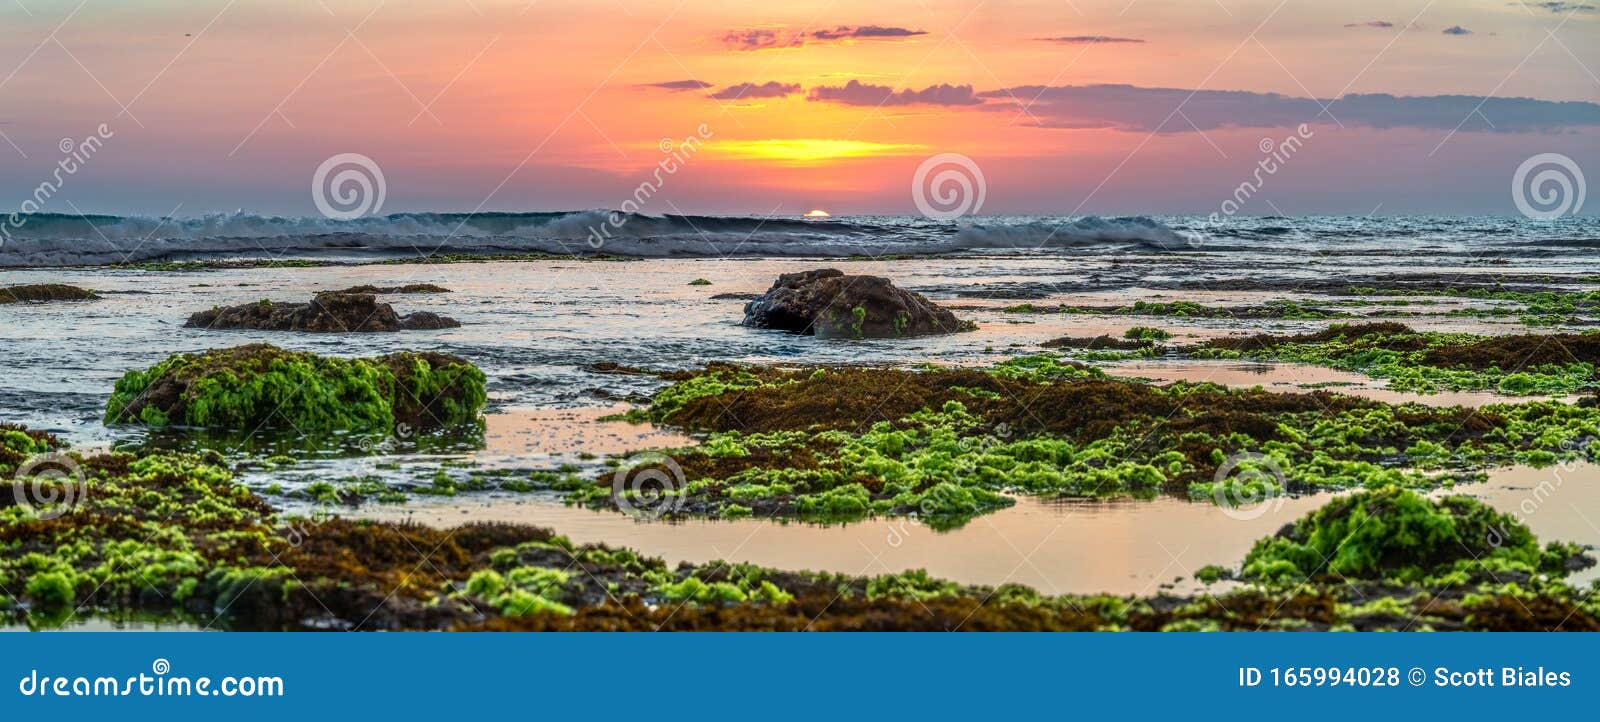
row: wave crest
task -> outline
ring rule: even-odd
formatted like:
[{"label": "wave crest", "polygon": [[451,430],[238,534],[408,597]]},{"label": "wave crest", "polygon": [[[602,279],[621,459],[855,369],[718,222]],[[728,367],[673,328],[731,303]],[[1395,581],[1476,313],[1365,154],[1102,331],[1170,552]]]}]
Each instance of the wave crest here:
[{"label": "wave crest", "polygon": [[347,220],[318,217],[279,217],[240,212],[179,219],[142,216],[37,214],[19,217],[20,223],[5,223],[0,243],[0,266],[35,267],[263,257],[296,258],[327,256],[423,256],[444,253],[484,254],[537,253],[642,257],[806,257],[958,252],[967,250],[1063,248],[1104,244],[1160,250],[1182,249],[1187,238],[1166,225],[1146,217],[995,221],[960,224],[903,218],[803,219],[680,215],[652,216],[599,209],[570,212],[491,213],[404,213]]}]

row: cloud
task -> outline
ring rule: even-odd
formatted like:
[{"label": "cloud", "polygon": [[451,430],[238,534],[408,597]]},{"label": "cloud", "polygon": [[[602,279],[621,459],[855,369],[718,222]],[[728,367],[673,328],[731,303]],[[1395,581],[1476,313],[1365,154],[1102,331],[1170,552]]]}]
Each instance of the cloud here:
[{"label": "cloud", "polygon": [[801,86],[797,83],[782,83],[773,81],[760,84],[750,83],[740,83],[726,87],[710,96],[711,98],[732,100],[745,99],[784,97],[801,91]]},{"label": "cloud", "polygon": [[722,40],[725,45],[740,50],[758,50],[798,46],[804,41],[800,38],[787,35],[775,29],[757,28],[730,31],[724,34]]},{"label": "cloud", "polygon": [[656,88],[674,91],[695,90],[710,89],[715,84],[693,79],[682,80],[668,81],[644,84],[638,87]]},{"label": "cloud", "polygon": [[972,85],[959,86],[939,84],[920,90],[907,89],[896,92],[891,87],[867,84],[852,79],[844,86],[820,86],[811,88],[809,100],[863,106],[897,106],[922,104],[948,106],[968,106],[985,102],[975,94]]},{"label": "cloud", "polygon": [[1448,35],[1461,36],[1473,34],[1472,31],[1458,25],[1456,26],[1452,26],[1443,30],[1442,33]]},{"label": "cloud", "polygon": [[926,35],[927,31],[919,30],[912,30],[900,27],[891,27],[871,25],[863,26],[838,26],[832,29],[814,31],[808,34],[811,39],[822,41],[834,41],[852,39],[881,38],[900,38]]},{"label": "cloud", "polygon": [[908,38],[928,34],[923,30],[914,30],[902,27],[870,25],[839,25],[835,27],[810,31],[793,31],[777,28],[756,28],[732,30],[723,35],[722,42],[733,49],[746,51],[798,47],[811,43],[830,43],[860,40],[895,39]]},{"label": "cloud", "polygon": [[1545,10],[1559,14],[1581,12],[1593,12],[1600,11],[1600,7],[1588,2],[1574,2],[1546,1],[1545,2],[1519,3],[1512,3]]},{"label": "cloud", "polygon": [[1026,119],[1043,128],[1107,128],[1127,131],[1173,133],[1224,128],[1283,128],[1305,123],[1333,123],[1330,114],[1345,126],[1503,132],[1550,132],[1573,127],[1600,126],[1600,104],[1585,102],[1560,102],[1521,98],[1485,98],[1464,95],[1400,96],[1385,94],[1348,95],[1333,101],[1255,92],[1136,87],[1129,85],[1088,85],[1080,86],[1027,86],[977,93],[977,97],[1002,100],[984,106],[989,109],[1017,112],[1026,107]]},{"label": "cloud", "polygon": [[1382,20],[1373,20],[1371,21],[1349,23],[1344,25],[1345,28],[1375,28],[1386,29],[1396,27],[1393,22]]},{"label": "cloud", "polygon": [[1040,38],[1041,41],[1064,44],[1093,44],[1100,43],[1123,44],[1134,44],[1145,43],[1145,40],[1137,38],[1091,35],[1083,36],[1067,36]]}]

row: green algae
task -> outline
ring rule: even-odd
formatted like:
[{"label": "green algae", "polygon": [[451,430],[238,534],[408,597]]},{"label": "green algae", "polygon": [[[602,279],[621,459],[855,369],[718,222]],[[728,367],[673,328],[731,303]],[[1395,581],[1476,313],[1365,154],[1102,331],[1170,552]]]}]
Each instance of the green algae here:
[{"label": "green algae", "polygon": [[433,353],[398,353],[371,359],[325,357],[258,344],[192,354],[177,354],[148,369],[130,371],[117,382],[104,414],[106,424],[133,423],[156,427],[176,426],[253,432],[264,427],[316,437],[337,432],[395,434],[405,437],[414,432],[476,426],[486,398],[484,374],[459,357]]},{"label": "green algae", "polygon": [[[0,614],[32,626],[59,625],[77,613],[176,620],[234,629],[632,629],[939,630],[1600,629],[1600,602],[1560,581],[1578,558],[1576,546],[1539,543],[1517,523],[1466,498],[1430,502],[1408,492],[1386,489],[1338,498],[1279,536],[1261,541],[1244,562],[1247,572],[1282,562],[1303,569],[1305,554],[1323,554],[1327,545],[1354,547],[1338,568],[1360,577],[1285,585],[1273,579],[1247,580],[1236,589],[1193,597],[1086,594],[1048,596],[1014,583],[995,587],[958,584],[915,570],[868,577],[778,570],[721,562],[673,567],[626,549],[577,544],[546,530],[513,525],[471,524],[447,531],[415,525],[281,517],[210,458],[185,454],[78,456],[90,489],[72,513],[49,517],[17,505],[0,510]],[[9,426],[0,438],[5,459],[57,445],[46,436]],[[1463,541],[1483,562],[1449,550],[1444,541]],[[1387,533],[1362,529],[1379,523]]]},{"label": "green algae", "polygon": [[1124,338],[1136,341],[1149,342],[1153,343],[1168,340],[1172,338],[1172,333],[1159,328],[1140,326],[1133,326],[1124,333]]},{"label": "green algae", "polygon": [[1510,514],[1503,514],[1468,496],[1450,496],[1434,501],[1405,489],[1389,487],[1338,497],[1275,535],[1258,541],[1243,562],[1243,578],[1297,584],[1314,578],[1420,581],[1451,574],[1467,575],[1481,568],[1495,574],[1518,572],[1528,577],[1539,573],[1559,578],[1572,570],[1572,560],[1580,559],[1579,567],[1590,563],[1576,546],[1554,543],[1542,549],[1527,527]]},{"label": "green algae", "polygon": [[1351,314],[1308,306],[1292,300],[1278,300],[1255,306],[1215,307],[1187,301],[1160,302],[1156,301],[1140,301],[1124,306],[1077,306],[1069,305],[1043,306],[1027,303],[1001,308],[1001,313],[1026,314],[1055,313],[1061,314],[1158,316],[1180,318],[1275,319],[1300,320],[1348,318]]},{"label": "green algae", "polygon": [[25,303],[40,303],[54,301],[76,301],[101,299],[100,295],[92,291],[64,284],[31,284],[0,287],[0,304]]},{"label": "green algae", "polygon": [[1417,331],[1393,322],[1355,325],[1335,325],[1322,332],[1292,336],[1258,336],[1212,340],[1190,351],[1197,358],[1230,359],[1243,358],[1313,364],[1354,371],[1386,380],[1391,389],[1424,393],[1490,390],[1509,395],[1566,395],[1594,385],[1600,356],[1600,334],[1496,337]]},{"label": "green algae", "polygon": [[[1494,306],[1452,309],[1446,312],[1446,316],[1492,319],[1516,318],[1522,324],[1536,328],[1587,323],[1600,316],[1600,291],[1519,291],[1500,288],[1440,289],[1416,291],[1384,290],[1369,288],[1351,288],[1352,292],[1364,295],[1374,295],[1384,293],[1401,293],[1414,296],[1454,297],[1497,302]],[[1429,300],[1412,300],[1411,304],[1434,303]]]},{"label": "green algae", "polygon": [[[684,482],[670,494],[669,515],[791,518],[819,522],[850,522],[874,516],[912,516],[939,529],[1012,505],[1015,494],[1148,497],[1164,493],[1220,503],[1289,493],[1391,486],[1426,489],[1483,479],[1487,468],[1512,464],[1545,465],[1568,459],[1600,459],[1600,408],[1552,401],[1489,405],[1476,409],[1387,403],[1323,392],[1288,394],[1187,383],[1156,386],[1117,379],[1049,353],[1007,360],[984,369],[779,368],[715,366],[699,374],[679,374],[642,416],[707,433],[697,446],[665,451],[681,468]],[[605,508],[615,506],[608,477],[568,495],[568,503]]]}]

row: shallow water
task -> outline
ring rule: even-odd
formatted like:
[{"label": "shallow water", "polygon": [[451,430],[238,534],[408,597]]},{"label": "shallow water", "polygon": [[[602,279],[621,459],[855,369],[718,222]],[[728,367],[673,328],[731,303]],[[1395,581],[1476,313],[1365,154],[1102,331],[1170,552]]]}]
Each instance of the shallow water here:
[{"label": "shallow water", "polygon": [[[461,354],[488,372],[493,405],[530,407],[594,406],[650,391],[655,385],[646,378],[595,374],[583,366],[606,361],[650,368],[689,368],[715,360],[811,363],[980,363],[1038,350],[1037,343],[1063,336],[1118,334],[1136,324],[1173,330],[1181,341],[1241,332],[1313,330],[1328,322],[1000,313],[996,289],[1016,279],[1028,279],[1034,291],[1188,276],[1228,278],[1232,261],[1176,255],[1101,255],[1087,256],[934,258],[899,261],[736,260],[710,259],[593,262],[559,261],[168,271],[85,268],[0,271],[0,284],[66,282],[106,293],[103,301],[0,306],[0,328],[4,328],[6,373],[0,375],[0,418],[64,433],[76,443],[137,437],[138,431],[106,430],[99,421],[112,385],[127,369],[148,367],[172,353],[257,342],[326,354],[370,355],[402,350],[439,350]],[[712,298],[719,294],[754,294],[765,290],[777,275],[824,265],[892,278],[897,284],[973,310],[960,312],[980,324],[977,332],[899,340],[826,341],[740,327],[743,300]],[[454,292],[388,297],[399,312],[433,311],[460,319],[462,328],[423,332],[324,335],[188,329],[182,323],[194,311],[261,300],[303,301],[316,292],[367,283],[386,285],[423,282],[441,284]],[[1145,292],[1133,287],[1097,294],[1103,303],[1129,303],[1141,299],[1219,301],[1212,292]],[[1468,319],[1435,317],[1406,320],[1420,327],[1483,331],[1507,327]],[[1163,378],[1214,379],[1232,363],[1197,364]],[[1311,258],[1293,274],[1340,277],[1347,267]],[[1081,290],[1050,294],[1036,303],[1081,302]],[[1378,258],[1365,268],[1370,272],[1407,270]],[[710,286],[686,285],[697,277],[712,281]]]},{"label": "shallow water", "polygon": [[[1203,589],[1191,577],[1200,567],[1210,564],[1236,569],[1254,542],[1324,504],[1332,495],[1321,494],[1295,498],[1278,498],[1256,506],[1224,509],[1206,500],[1194,502],[1169,497],[1111,500],[1018,498],[1015,506],[976,518],[958,530],[936,531],[913,520],[898,518],[828,526],[760,520],[695,520],[670,523],[637,520],[620,514],[567,507],[551,499],[502,497],[413,501],[403,506],[371,506],[354,513],[360,517],[452,527],[470,520],[525,523],[554,528],[578,543],[632,547],[674,562],[701,563],[716,560],[859,575],[889,574],[922,567],[934,576],[972,584],[1020,583],[1050,594],[1103,592],[1146,596],[1167,587],[1180,593]],[[1466,493],[1521,518],[1540,538],[1600,542],[1599,466],[1582,464],[1561,469],[1510,468],[1492,472],[1490,480],[1436,493]],[[1589,569],[1571,578],[1580,583],[1600,576],[1600,570]]]},{"label": "shallow water", "polygon": [[[172,271],[79,268],[0,272],[0,284],[67,282],[107,293],[97,302],[0,306],[6,373],[0,375],[0,419],[58,432],[79,446],[141,441],[143,430],[105,427],[99,421],[112,385],[125,370],[150,366],[171,353],[257,342],[334,355],[370,355],[402,350],[440,350],[463,355],[488,373],[491,402],[485,449],[468,453],[308,459],[288,470],[248,472],[243,481],[259,489],[275,483],[288,490],[317,479],[367,474],[413,483],[445,460],[486,469],[550,469],[574,463],[586,476],[601,473],[604,455],[692,443],[680,433],[596,420],[625,408],[617,399],[642,398],[660,385],[653,377],[599,374],[584,368],[599,361],[659,369],[696,367],[717,359],[777,363],[978,364],[1038,350],[1039,342],[1063,336],[1118,335],[1134,324],[1166,328],[1185,341],[1238,332],[1295,332],[1320,328],[1328,322],[1002,313],[1008,289],[1029,288],[1035,304],[1129,304],[1136,300],[1191,300],[1213,305],[1246,304],[1295,294],[1139,289],[1166,279],[1239,277],[1232,261],[1208,254],[1123,254],[969,257],[857,262],[757,259],[698,259],[609,262],[556,261]],[[830,527],[751,520],[644,523],[616,513],[568,508],[547,493],[495,492],[413,500],[404,505],[370,504],[347,514],[452,526],[469,521],[517,521],[549,526],[581,543],[607,543],[676,561],[734,560],[864,575],[924,567],[937,576],[976,584],[1023,583],[1047,592],[1150,593],[1208,563],[1234,567],[1255,540],[1325,502],[1326,495],[1272,501],[1256,515],[1173,498],[1110,501],[1018,499],[1017,506],[978,518],[956,531],[936,532],[911,520],[880,520]],[[890,341],[825,341],[739,327],[743,300],[713,299],[713,295],[761,293],[778,274],[824,266],[877,275],[955,306],[980,325],[973,333]],[[389,334],[310,335],[182,328],[189,312],[258,300],[303,301],[314,292],[362,284],[426,283],[444,285],[453,293],[388,296],[399,312],[430,310],[459,319],[461,329]],[[1113,374],[1168,381],[1182,379],[1292,391],[1332,383],[1331,390],[1393,401],[1474,405],[1508,399],[1487,393],[1424,396],[1395,393],[1360,375],[1296,365],[1155,359],[1100,364]],[[1563,470],[1563,480],[1525,519],[1541,537],[1600,544],[1600,479],[1595,466]],[[1481,496],[1505,511],[1519,510],[1553,470],[1515,469],[1459,490]],[[1328,278],[1350,272],[1350,257],[1309,258],[1273,273]],[[1418,327],[1486,331],[1506,326],[1439,316],[1404,320]],[[1409,272],[1403,260],[1377,254],[1359,263],[1364,273]],[[1572,271],[1568,258],[1518,270]],[[1302,299],[1325,304],[1331,296],[1305,294]]]}]

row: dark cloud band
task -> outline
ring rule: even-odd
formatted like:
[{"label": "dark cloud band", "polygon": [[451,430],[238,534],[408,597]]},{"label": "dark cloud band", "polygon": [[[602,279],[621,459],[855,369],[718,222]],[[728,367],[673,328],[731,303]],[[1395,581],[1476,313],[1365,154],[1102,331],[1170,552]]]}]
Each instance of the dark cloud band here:
[{"label": "dark cloud band", "polygon": [[977,105],[984,102],[970,85],[957,86],[945,84],[934,85],[920,90],[907,89],[896,91],[892,87],[866,84],[851,79],[845,86],[825,86],[813,87],[810,92],[809,100],[861,106],[893,106],[916,105],[966,106]]},{"label": "dark cloud band", "polygon": [[1176,133],[1197,129],[1284,127],[1318,122],[1379,128],[1422,128],[1446,130],[1516,132],[1548,132],[1568,128],[1600,125],[1600,106],[1594,103],[1546,101],[1527,98],[1485,98],[1464,95],[1400,96],[1385,94],[1355,94],[1330,101],[1268,93],[1138,87],[1129,85],[1091,85],[1083,86],[1025,86],[979,93],[977,97],[998,100],[986,107],[1025,111],[1041,127],[1068,128],[1110,128],[1134,131]]}]

